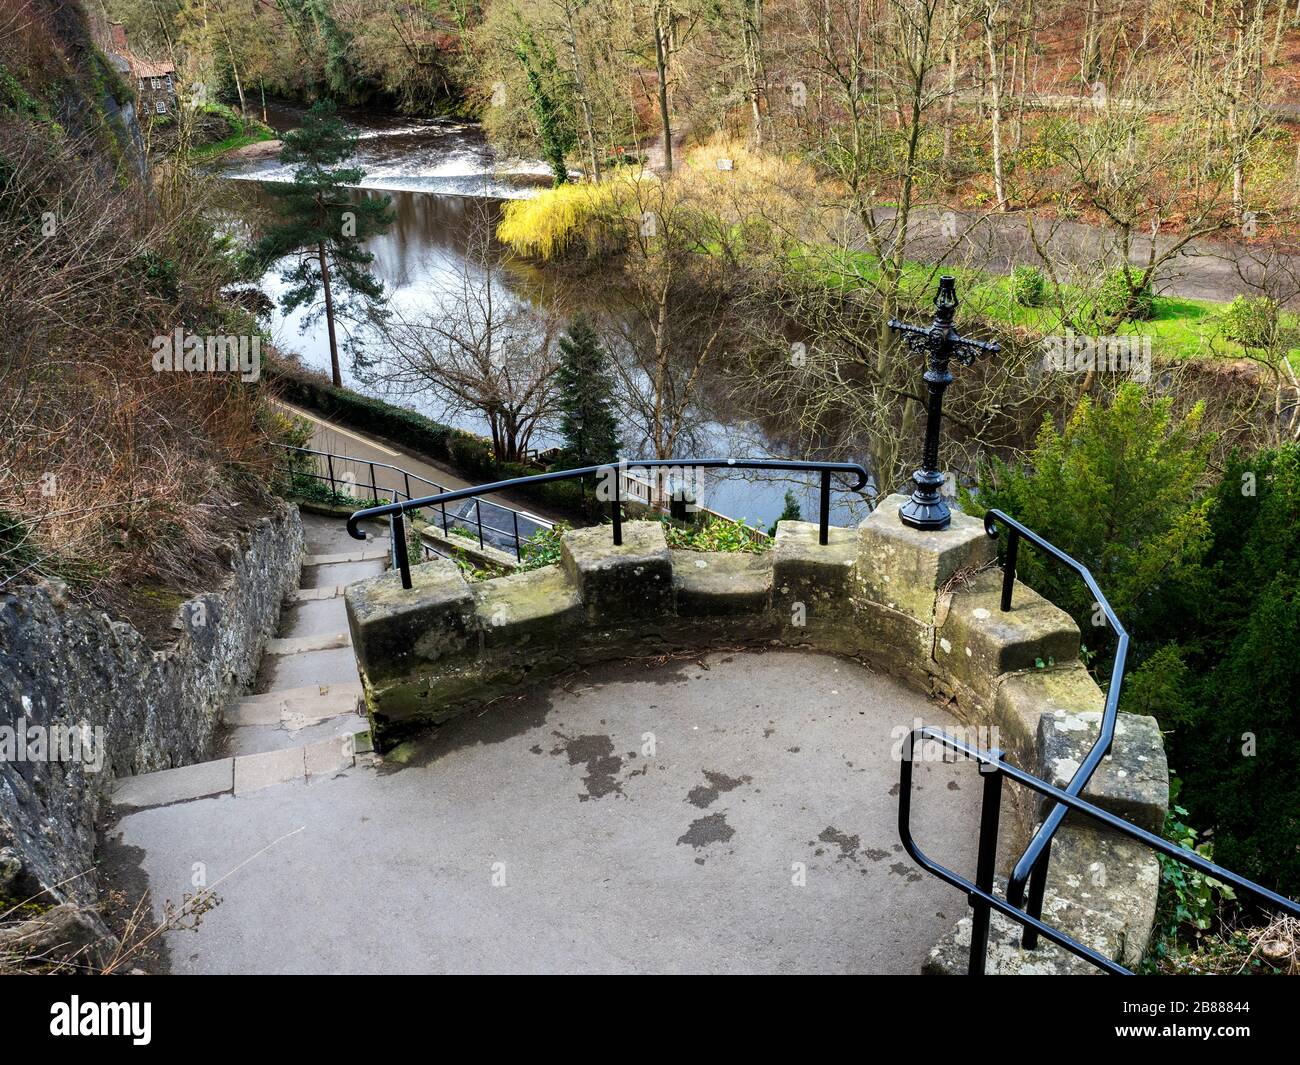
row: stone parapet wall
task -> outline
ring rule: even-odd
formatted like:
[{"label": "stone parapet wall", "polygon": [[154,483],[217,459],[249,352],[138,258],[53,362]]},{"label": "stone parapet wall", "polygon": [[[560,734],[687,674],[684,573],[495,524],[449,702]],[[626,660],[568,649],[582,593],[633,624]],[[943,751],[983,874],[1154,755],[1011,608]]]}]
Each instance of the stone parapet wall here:
[{"label": "stone parapet wall", "polygon": [[[922,532],[900,525],[896,514],[903,497],[891,496],[859,528],[831,528],[828,545],[819,545],[814,523],[781,522],[771,552],[757,555],[671,551],[656,522],[625,522],[622,546],[614,547],[608,526],[565,533],[562,564],[483,582],[468,582],[452,562],[436,561],[412,568],[413,589],[403,590],[395,573],[361,582],[347,589],[348,614],[374,736],[382,749],[405,735],[580,664],[687,649],[746,646],[805,647],[859,658],[942,700],[965,723],[992,728],[1009,760],[1059,786],[1067,780],[1094,739],[1103,696],[1079,660],[1080,632],[1069,616],[1017,581],[1011,612],[1000,611],[1001,573],[982,523],[958,513],[943,532]],[[1071,816],[1056,837],[1044,916],[1081,941],[1132,966],[1144,952],[1153,922],[1159,866],[1153,853]],[[1112,756],[1100,767],[1084,798],[1150,829],[1159,830],[1168,805],[1168,770],[1154,720],[1121,715]],[[990,972],[1095,971],[1053,945],[1026,953],[1010,942],[1020,927],[996,921]],[[932,950],[926,972],[964,972],[970,932],[967,917]]]}]

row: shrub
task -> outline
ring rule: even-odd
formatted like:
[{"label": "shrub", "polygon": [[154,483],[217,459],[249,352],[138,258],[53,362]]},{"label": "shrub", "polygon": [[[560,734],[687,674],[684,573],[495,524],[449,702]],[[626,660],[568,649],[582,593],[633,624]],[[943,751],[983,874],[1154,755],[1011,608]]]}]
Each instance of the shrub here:
[{"label": "shrub", "polygon": [[1025,307],[1036,307],[1042,304],[1046,295],[1047,283],[1045,275],[1037,267],[1025,265],[1015,267],[1011,275],[1011,297],[1017,305]]},{"label": "shrub", "polygon": [[563,184],[526,199],[512,200],[506,206],[497,230],[498,239],[522,256],[549,261],[580,252],[592,258],[612,253],[621,249],[624,232],[623,221],[632,207],[636,183],[655,179],[647,176],[626,177],[620,176],[597,185]]},{"label": "shrub", "polygon": [[1222,327],[1225,336],[1247,348],[1270,349],[1278,337],[1279,317],[1279,305],[1267,296],[1251,297],[1240,295],[1233,299],[1221,317]]},{"label": "shrub", "polygon": [[1169,733],[1170,753],[1187,784],[1184,802],[1197,822],[1214,828],[1217,854],[1225,865],[1285,893],[1300,892],[1300,853],[1293,844],[1300,820],[1300,693],[1294,649],[1300,645],[1300,545],[1294,532],[1300,525],[1300,445],[1231,460],[1213,496],[1209,519],[1212,542],[1200,572],[1184,579],[1181,609],[1172,612],[1154,638],[1176,647],[1190,674],[1158,718]]},{"label": "shrub", "polygon": [[1128,320],[1148,320],[1154,316],[1154,295],[1149,283],[1134,287],[1141,275],[1137,272],[1118,269],[1106,275],[1095,297],[1095,308],[1098,314],[1107,319],[1120,322]]},{"label": "shrub", "polygon": [[518,569],[522,572],[560,563],[561,558],[561,540],[563,533],[571,528],[570,524],[561,522],[550,529],[542,529],[523,542],[521,553],[522,557]]},{"label": "shrub", "polygon": [[717,518],[713,518],[699,524],[681,525],[665,517],[660,517],[669,548],[704,551],[748,553],[761,553],[771,548],[771,540],[753,538],[746,523]]},{"label": "shrub", "polygon": [[778,523],[785,520],[798,521],[802,518],[800,505],[792,490],[786,489],[784,496],[784,507],[777,519],[769,528],[768,536],[775,537]]},{"label": "shrub", "polygon": [[[1125,383],[1107,406],[1083,399],[1061,432],[1046,419],[1024,467],[1015,467],[994,459],[981,468],[977,495],[961,490],[964,508],[978,516],[993,508],[1002,509],[1087,566],[1094,573],[1120,619],[1135,633],[1166,604],[1162,593],[1198,564],[1208,544],[1207,501],[1197,502],[1197,489],[1205,474],[1212,437],[1202,432],[1200,405],[1180,420],[1173,417],[1171,398],[1150,400],[1137,383]],[[1095,651],[1104,638],[1093,626],[1093,596],[1072,571],[1031,549],[1021,549],[1018,567],[1027,583],[1072,614],[1086,635],[1085,643]]]}]

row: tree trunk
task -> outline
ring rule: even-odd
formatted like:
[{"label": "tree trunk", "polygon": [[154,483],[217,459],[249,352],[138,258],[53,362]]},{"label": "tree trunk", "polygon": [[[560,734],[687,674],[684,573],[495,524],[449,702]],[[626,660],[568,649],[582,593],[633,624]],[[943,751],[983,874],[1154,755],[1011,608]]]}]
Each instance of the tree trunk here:
[{"label": "tree trunk", "polygon": [[574,70],[575,89],[583,119],[590,171],[588,178],[588,182],[600,182],[600,170],[592,111],[586,89],[582,65],[578,48],[576,32],[573,21],[572,5],[570,0],[564,0],[564,13],[566,22],[567,38]]},{"label": "tree trunk", "polygon": [[997,210],[1004,213],[1007,209],[1003,169],[1002,126],[1002,60],[997,47],[997,23],[999,3],[991,3],[985,11],[985,29],[991,96],[992,162]]},{"label": "tree trunk", "polygon": [[667,64],[668,50],[663,8],[657,4],[653,10],[656,58],[656,66],[658,81],[658,96],[662,133],[665,167],[670,173],[673,169],[672,129],[669,112],[667,79],[668,75]]},{"label": "tree trunk", "polygon": [[945,118],[943,139],[942,160],[945,170],[950,161],[953,126],[956,102],[961,6],[959,0],[952,0],[949,10],[950,14],[950,22],[948,30],[948,58],[947,91],[944,108]]},{"label": "tree trunk", "polygon": [[333,304],[329,270],[324,242],[318,244],[318,258],[324,297],[326,318],[330,349],[332,381],[335,387],[342,387],[341,371],[336,336]]}]

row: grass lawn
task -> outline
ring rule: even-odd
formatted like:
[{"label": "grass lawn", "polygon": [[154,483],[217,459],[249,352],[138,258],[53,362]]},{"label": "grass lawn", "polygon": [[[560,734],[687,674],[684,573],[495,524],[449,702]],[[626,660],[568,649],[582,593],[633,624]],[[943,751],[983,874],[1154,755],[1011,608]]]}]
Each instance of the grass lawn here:
[{"label": "grass lawn", "polygon": [[221,104],[204,104],[205,112],[217,115],[225,119],[231,132],[220,140],[193,148],[189,154],[192,162],[208,162],[227,152],[255,143],[275,139],[275,132],[256,119],[245,119],[232,109]]},{"label": "grass lawn", "polygon": [[[1128,322],[1117,328],[1120,334],[1150,335],[1153,355],[1172,358],[1213,357],[1227,359],[1241,359],[1247,354],[1240,344],[1223,336],[1220,323],[1228,303],[1169,296],[1155,296],[1153,317],[1147,321]],[[941,273],[952,274],[958,280],[958,295],[966,311],[992,321],[1023,327],[1048,336],[1061,330],[1059,313],[1053,306],[1025,307],[1013,299],[1011,277],[957,267],[936,268],[929,264],[909,262],[904,265],[901,288],[920,304],[928,303],[934,290],[934,278]],[[849,287],[878,280],[880,272],[876,259],[865,253],[835,254],[831,261],[814,262],[801,256],[791,262],[794,269],[822,271],[829,284]],[[1288,354],[1292,365],[1300,370],[1300,317],[1293,313],[1282,314],[1283,327],[1298,339]],[[1080,303],[1084,300],[1076,287],[1065,285],[1064,292],[1067,303]]]}]

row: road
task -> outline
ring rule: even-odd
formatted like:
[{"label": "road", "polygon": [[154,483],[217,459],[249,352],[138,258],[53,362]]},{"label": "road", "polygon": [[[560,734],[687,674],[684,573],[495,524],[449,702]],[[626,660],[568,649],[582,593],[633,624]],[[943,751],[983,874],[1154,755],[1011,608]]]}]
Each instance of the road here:
[{"label": "road", "polygon": [[[382,496],[399,489],[415,497],[470,487],[471,483],[458,475],[448,467],[400,449],[390,443],[339,425],[302,408],[278,401],[280,406],[292,414],[313,424],[313,435],[308,446],[316,450],[350,457],[353,461],[334,461],[334,474],[341,482],[349,480],[368,496],[373,483]],[[494,500],[526,514],[541,517],[550,522],[567,521],[571,524],[584,524],[572,516],[544,506],[513,492],[504,492],[482,497],[487,500]],[[410,475],[409,480],[396,470],[385,467],[396,467]]]},{"label": "road", "polygon": [[[1047,219],[1034,219],[1031,211],[997,215],[922,209],[913,212],[907,251],[908,259],[924,262],[941,260],[993,273],[1008,274],[1016,265],[1042,263],[1030,235],[1029,222],[1034,221],[1036,235],[1064,276],[1093,269],[1098,262],[1115,260],[1118,252],[1116,232],[1098,226]],[[1225,302],[1242,293],[1260,294],[1243,281],[1236,266],[1244,250],[1258,257],[1258,263],[1243,257],[1240,262],[1254,266],[1266,262],[1264,251],[1200,239],[1192,242],[1158,271],[1155,288],[1159,295]],[[1285,277],[1284,295],[1300,289],[1300,256],[1277,255],[1269,269],[1279,282]],[[1145,265],[1153,240],[1148,234],[1137,234],[1129,258],[1134,265]],[[1154,239],[1157,256],[1165,254],[1178,238],[1159,234]],[[1287,305],[1300,306],[1294,295]],[[890,212],[883,211],[878,215],[888,219]]]}]

